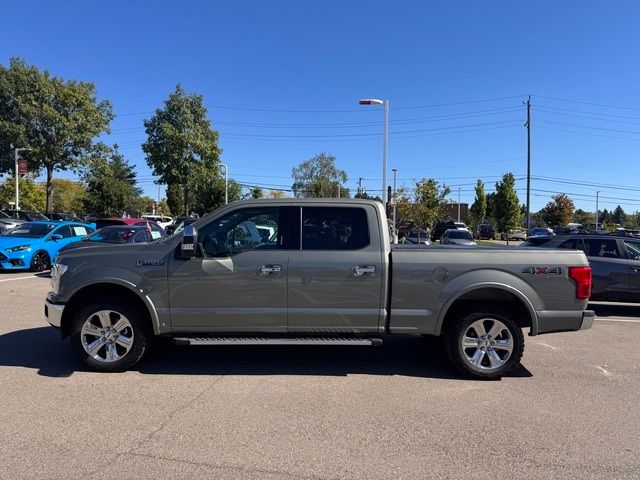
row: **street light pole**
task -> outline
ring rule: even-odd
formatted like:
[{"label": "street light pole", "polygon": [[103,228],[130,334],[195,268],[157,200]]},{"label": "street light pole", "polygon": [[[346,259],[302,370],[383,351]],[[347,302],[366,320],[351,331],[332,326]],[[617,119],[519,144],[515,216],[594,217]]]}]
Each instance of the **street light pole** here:
[{"label": "street light pole", "polygon": [[393,243],[396,244],[398,243],[397,220],[396,212],[397,214],[396,205],[396,187],[397,173],[398,169],[392,169],[393,173],[393,196],[392,200],[393,206]]},{"label": "street light pole", "polygon": [[359,102],[360,105],[382,105],[384,109],[384,124],[383,147],[383,156],[382,189],[382,201],[386,209],[387,201],[386,195],[387,185],[387,177],[388,143],[389,104],[389,100],[373,99],[361,99]]},{"label": "street light pole", "polygon": [[30,148],[14,148],[15,171],[15,210],[19,210],[19,152],[24,151],[30,150]]},{"label": "street light pole", "polygon": [[228,172],[229,168],[227,164],[220,163],[220,166],[224,167],[225,171],[225,205],[229,204],[228,203]]},{"label": "street light pole", "polygon": [[460,216],[461,218],[461,208],[460,199],[461,187],[458,187],[458,202],[457,221],[459,222],[461,221]]}]

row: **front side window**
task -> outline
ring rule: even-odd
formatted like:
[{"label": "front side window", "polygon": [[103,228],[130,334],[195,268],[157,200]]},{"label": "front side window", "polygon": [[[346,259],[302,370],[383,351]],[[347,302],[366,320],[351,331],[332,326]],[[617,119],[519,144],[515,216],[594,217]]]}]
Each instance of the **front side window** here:
[{"label": "front side window", "polygon": [[55,234],[59,234],[64,238],[69,238],[73,236],[70,228],[67,224],[63,226],[58,228],[51,233]]},{"label": "front side window", "polygon": [[267,208],[249,208],[233,211],[222,217],[217,219],[198,230],[198,254],[204,257],[215,257],[228,256],[255,249],[275,249],[282,245],[281,236],[279,232],[280,214],[280,207],[269,207]]},{"label": "front side window", "polygon": [[302,250],[352,250],[364,248],[370,243],[368,226],[365,209],[359,208],[312,207],[303,207],[302,212]]},{"label": "front side window", "polygon": [[640,260],[640,241],[635,241],[625,240],[624,243],[625,246],[630,259],[635,260]]}]

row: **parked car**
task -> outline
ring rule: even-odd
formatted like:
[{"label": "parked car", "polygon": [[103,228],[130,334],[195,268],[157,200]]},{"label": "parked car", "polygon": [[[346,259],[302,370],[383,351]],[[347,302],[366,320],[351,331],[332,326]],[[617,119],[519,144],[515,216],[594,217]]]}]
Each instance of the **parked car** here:
[{"label": "parked car", "polygon": [[29,269],[33,271],[40,271],[48,269],[59,250],[68,244],[77,241],[94,230],[88,225],[74,222],[65,222],[37,221],[35,222],[26,222],[0,236],[0,268],[7,270],[14,270]]},{"label": "parked car", "polygon": [[167,236],[164,231],[150,229],[145,226],[127,226],[113,225],[104,227],[83,238],[80,240],[69,244],[60,249],[59,252],[70,250],[83,247],[92,247],[112,244],[139,243],[148,243]]},{"label": "parked car", "polygon": [[39,212],[35,211],[25,210],[5,209],[2,211],[12,218],[21,220],[26,221],[49,221],[49,218]]},{"label": "parked car", "polygon": [[484,238],[494,240],[496,239],[496,231],[493,225],[488,223],[478,224],[476,231],[476,238],[480,239]]},{"label": "parked car", "polygon": [[522,230],[517,230],[513,231],[508,233],[508,234],[504,232],[502,233],[500,238],[503,240],[511,240],[522,241],[526,240],[526,233]]},{"label": "parked car", "polygon": [[25,220],[15,219],[11,217],[4,212],[0,210],[0,235],[4,234],[7,231],[25,222]]},{"label": "parked car", "polygon": [[83,221],[79,218],[71,214],[65,213],[47,213],[47,216],[49,220],[56,221],[66,221],[81,222]]},{"label": "parked car", "polygon": [[440,244],[459,245],[465,245],[469,246],[473,245],[477,245],[469,231],[465,229],[448,229],[443,234],[440,239]]},{"label": "parked car", "polygon": [[[48,322],[61,330],[77,357],[95,370],[116,371],[131,368],[143,358],[155,336],[171,337],[180,345],[378,345],[391,334],[442,336],[446,354],[455,367],[472,378],[495,379],[519,365],[524,349],[523,328],[531,335],[591,328],[596,313],[586,309],[591,285],[591,271],[584,253],[576,251],[557,252],[508,248],[422,248],[415,246],[391,245],[384,206],[378,201],[352,199],[289,199],[236,201],[186,227],[183,232],[149,244],[126,244],[61,252],[52,271],[51,290],[46,296],[44,312]],[[265,242],[255,225],[278,224],[277,234]],[[534,266],[554,265],[555,271],[539,275]]]},{"label": "parked car", "polygon": [[431,245],[430,235],[426,231],[418,229],[414,229],[409,231],[408,231],[404,238],[404,243],[406,244],[427,245]]},{"label": "parked car", "polygon": [[450,221],[436,223],[436,224],[431,231],[431,238],[432,242],[439,240],[442,235],[446,230],[451,229],[457,229],[456,223],[452,220],[448,220]]},{"label": "parked car", "polygon": [[530,236],[547,235],[555,235],[552,229],[543,227],[531,227],[528,232],[527,236],[530,237]]},{"label": "parked car", "polygon": [[591,298],[597,300],[640,302],[640,239],[629,237],[610,235],[591,235],[575,234],[573,235],[560,235],[534,246],[553,249],[581,250],[585,253],[592,269],[593,283]]},{"label": "parked car", "polygon": [[165,231],[158,224],[152,221],[140,218],[101,218],[94,220],[93,224],[94,224],[96,229],[100,229],[104,227],[113,225],[128,226],[141,226],[146,227],[148,223],[154,231]]}]

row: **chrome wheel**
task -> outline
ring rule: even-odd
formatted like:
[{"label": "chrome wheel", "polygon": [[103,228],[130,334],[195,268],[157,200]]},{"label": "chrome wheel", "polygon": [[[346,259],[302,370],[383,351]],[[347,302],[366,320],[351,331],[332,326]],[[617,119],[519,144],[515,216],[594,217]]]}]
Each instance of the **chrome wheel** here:
[{"label": "chrome wheel", "polygon": [[87,354],[94,359],[100,362],[110,363],[118,360],[125,356],[131,349],[133,345],[134,335],[133,328],[130,322],[124,315],[112,310],[100,310],[89,316],[84,322],[80,332],[81,342],[84,349]]},{"label": "chrome wheel", "polygon": [[503,366],[509,359],[512,354],[514,346],[514,339],[508,327],[502,322],[493,318],[484,318],[471,323],[461,338],[461,348],[464,354],[464,358],[473,368],[488,371],[496,370]]}]

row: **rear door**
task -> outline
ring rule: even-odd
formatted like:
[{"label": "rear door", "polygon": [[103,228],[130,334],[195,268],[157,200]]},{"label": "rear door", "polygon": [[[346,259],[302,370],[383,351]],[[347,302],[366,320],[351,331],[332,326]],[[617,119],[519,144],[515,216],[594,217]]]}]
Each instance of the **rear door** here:
[{"label": "rear door", "polygon": [[620,299],[625,297],[628,291],[630,274],[628,262],[616,238],[606,237],[601,238],[590,238],[578,239],[583,245],[582,249],[587,256],[592,269],[593,281],[593,296],[614,299]]},{"label": "rear door", "polygon": [[625,239],[623,242],[628,258],[629,276],[629,301],[638,302],[640,301],[640,240],[629,240]]},{"label": "rear door", "polygon": [[292,249],[289,258],[288,315],[288,328],[290,332],[326,332],[377,333],[382,317],[382,290],[385,264],[384,260],[376,208],[367,205],[347,206],[303,206],[294,211],[301,241],[297,249]]}]

